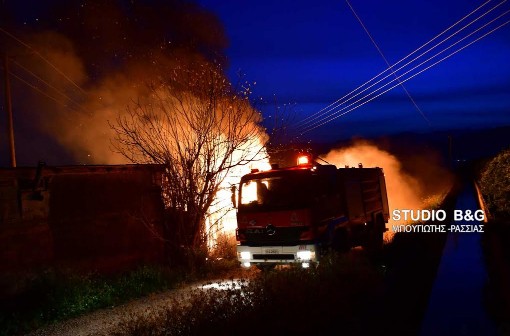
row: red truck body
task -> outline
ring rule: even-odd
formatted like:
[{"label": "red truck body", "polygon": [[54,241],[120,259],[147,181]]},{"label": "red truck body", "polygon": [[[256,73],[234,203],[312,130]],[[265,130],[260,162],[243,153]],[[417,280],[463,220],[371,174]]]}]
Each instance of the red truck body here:
[{"label": "red truck body", "polygon": [[329,249],[346,250],[354,246],[361,245],[372,251],[378,250],[382,245],[382,236],[389,217],[388,201],[384,176],[382,168],[337,168],[332,165],[315,164],[300,165],[295,167],[250,173],[241,178],[238,196],[236,237],[238,241],[237,249],[240,262],[247,267],[253,264],[260,266],[273,266],[279,264],[300,263],[305,267],[320,260],[320,256]]}]

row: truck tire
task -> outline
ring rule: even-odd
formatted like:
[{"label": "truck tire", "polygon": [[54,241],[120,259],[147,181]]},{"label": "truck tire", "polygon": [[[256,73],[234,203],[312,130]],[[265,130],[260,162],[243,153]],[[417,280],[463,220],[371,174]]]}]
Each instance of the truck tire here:
[{"label": "truck tire", "polygon": [[349,251],[351,247],[351,245],[348,232],[344,229],[336,229],[333,235],[332,244],[332,246],[333,250],[337,252],[344,253]]},{"label": "truck tire", "polygon": [[369,225],[370,229],[367,233],[365,240],[363,244],[363,248],[368,254],[372,256],[376,256],[382,251],[384,242],[383,239],[385,224],[381,216],[377,216],[373,222]]},{"label": "truck tire", "polygon": [[256,266],[259,270],[263,272],[267,272],[275,269],[276,265],[277,264],[257,264]]}]

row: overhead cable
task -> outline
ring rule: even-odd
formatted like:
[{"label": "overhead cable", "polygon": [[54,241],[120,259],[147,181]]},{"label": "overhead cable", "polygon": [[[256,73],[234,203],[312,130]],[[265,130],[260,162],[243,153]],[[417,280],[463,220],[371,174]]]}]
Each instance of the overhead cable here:
[{"label": "overhead cable", "polygon": [[[293,125],[295,128],[306,128],[305,126],[320,118],[327,113],[337,108],[343,104],[376,85],[389,76],[388,75],[361,91],[354,95],[353,94],[379,77],[390,70],[389,68],[383,71],[366,82],[334,102],[324,108],[300,121]],[[488,14],[508,0],[504,0],[495,6],[473,20],[444,39],[402,66],[397,70],[399,70],[408,65],[459,33],[461,31],[472,25],[472,24]],[[490,2],[491,0],[484,3],[459,20],[455,23],[415,50],[391,66],[393,68],[438,38],[476,12]],[[352,95],[349,99],[345,99]]]},{"label": "overhead cable", "polygon": [[[402,80],[402,83],[404,83],[447,59],[482,39],[500,29],[510,23],[510,19],[502,24],[481,36],[462,47],[456,50],[444,57],[416,73],[407,78]],[[323,122],[305,130],[300,134],[304,134],[312,130],[322,126],[354,110],[375,99],[396,87],[400,84],[396,84],[366,101],[338,115],[331,116],[330,118]],[[409,71],[404,74],[399,76],[399,79],[409,72]]]},{"label": "overhead cable", "polygon": [[352,12],[357,19],[364,30],[385,62],[388,67],[403,89],[413,105],[430,127],[431,125],[430,121],[425,115],[421,109],[413,98],[410,93],[404,85],[399,81],[397,76],[394,71],[392,66],[389,62],[371,34],[370,33],[367,28],[350,3],[349,0],[345,0],[347,4],[350,8]]},{"label": "overhead cable", "polygon": [[51,67],[58,73],[68,81],[82,93],[84,94],[87,92],[83,89],[73,80],[61,70],[57,67],[49,60],[31,46],[6,30],[0,27],[0,31],[1,31],[5,34],[13,39],[31,51],[45,62]]}]

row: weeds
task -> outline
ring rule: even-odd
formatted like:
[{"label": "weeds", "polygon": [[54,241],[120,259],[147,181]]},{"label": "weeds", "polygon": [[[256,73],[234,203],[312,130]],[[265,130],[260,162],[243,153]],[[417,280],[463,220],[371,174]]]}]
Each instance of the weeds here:
[{"label": "weeds", "polygon": [[363,333],[376,330],[375,325],[367,325],[361,322],[367,314],[373,315],[375,320],[381,315],[382,275],[368,260],[355,259],[347,255],[331,255],[316,268],[306,270],[296,267],[292,267],[272,272],[268,272],[241,284],[241,290],[233,287],[223,290],[193,290],[185,300],[175,301],[161,313],[149,316],[129,316],[120,326],[117,335],[169,335],[236,334],[251,335],[274,332],[300,334],[330,330],[331,323],[342,324],[342,334]]},{"label": "weeds", "polygon": [[206,251],[198,251],[190,252],[190,258],[203,253],[205,262],[191,269],[171,269],[160,267],[142,267],[134,271],[113,277],[107,277],[96,274],[78,275],[72,272],[53,269],[49,269],[39,273],[26,280],[16,282],[14,278],[8,281],[13,285],[19,282],[15,287],[18,294],[7,296],[0,300],[0,336],[18,334],[39,328],[45,325],[61,321],[103,308],[116,306],[133,299],[145,296],[149,294],[173,288],[178,284],[206,279],[234,276],[240,271],[235,250],[235,242],[229,237],[223,237],[214,251],[205,259]]},{"label": "weeds", "polygon": [[5,299],[1,301],[0,330],[0,335],[19,334],[52,323],[59,321],[101,308],[111,307],[135,298],[174,287],[182,279],[177,274],[162,268],[150,267],[142,267],[132,272],[112,278],[99,277],[93,274],[79,276],[56,270],[48,270],[34,278],[26,285],[26,289],[22,294],[10,299]]},{"label": "weeds", "polygon": [[510,150],[505,150],[501,152],[488,163],[486,165],[482,173],[479,181],[482,193],[488,207],[489,212],[499,219],[510,219],[510,204],[509,200],[510,190]]}]

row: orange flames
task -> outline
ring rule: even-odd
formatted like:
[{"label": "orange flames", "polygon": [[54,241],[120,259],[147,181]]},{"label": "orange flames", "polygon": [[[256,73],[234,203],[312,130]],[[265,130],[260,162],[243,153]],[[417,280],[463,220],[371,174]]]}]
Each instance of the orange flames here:
[{"label": "orange flames", "polygon": [[267,153],[263,146],[262,136],[257,140],[259,145],[241,149],[254,152],[249,156],[254,158],[250,164],[237,166],[231,169],[225,177],[216,195],[215,200],[209,210],[209,215],[206,222],[206,231],[208,238],[208,244],[210,248],[214,247],[217,238],[220,234],[224,234],[228,236],[234,236],[237,225],[236,212],[231,203],[231,186],[235,185],[238,191],[239,181],[243,175],[250,173],[251,169],[257,169],[261,171],[271,169],[269,162]]}]

